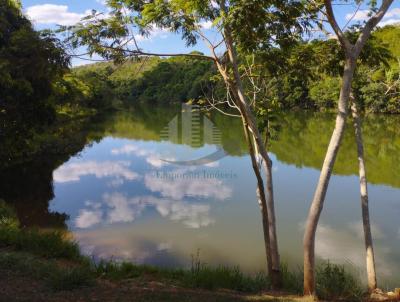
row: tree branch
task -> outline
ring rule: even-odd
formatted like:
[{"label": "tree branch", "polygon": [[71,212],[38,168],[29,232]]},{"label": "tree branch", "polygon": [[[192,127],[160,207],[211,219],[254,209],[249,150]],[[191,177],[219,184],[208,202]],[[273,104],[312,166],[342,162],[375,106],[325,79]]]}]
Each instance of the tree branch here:
[{"label": "tree branch", "polygon": [[370,36],[372,31],[374,28],[381,20],[386,13],[390,6],[393,2],[393,0],[383,0],[381,6],[374,16],[372,16],[367,22],[362,30],[361,34],[360,34],[354,47],[357,57],[360,53],[363,47]]},{"label": "tree branch", "polygon": [[352,45],[343,32],[339,26],[336,20],[332,7],[332,1],[330,0],[324,0],[324,2],[326,10],[326,15],[328,19],[331,26],[338,38],[340,43],[342,44],[346,51],[346,52],[350,52],[351,48],[352,50]]}]

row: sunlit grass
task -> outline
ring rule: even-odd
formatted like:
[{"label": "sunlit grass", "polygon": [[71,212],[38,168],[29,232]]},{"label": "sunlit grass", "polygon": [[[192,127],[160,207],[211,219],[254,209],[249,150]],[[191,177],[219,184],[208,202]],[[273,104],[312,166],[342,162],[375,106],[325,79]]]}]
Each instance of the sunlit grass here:
[{"label": "sunlit grass", "polygon": [[127,262],[119,262],[102,261],[93,265],[97,276],[114,280],[118,280],[145,277],[148,277],[159,280],[165,280],[187,288],[200,288],[212,290],[217,289],[229,289],[244,292],[257,292],[269,289],[269,281],[265,274],[246,275],[237,267],[232,268],[223,266],[215,267],[211,267],[204,264],[189,269],[171,268],[162,268],[145,265],[137,265]]}]

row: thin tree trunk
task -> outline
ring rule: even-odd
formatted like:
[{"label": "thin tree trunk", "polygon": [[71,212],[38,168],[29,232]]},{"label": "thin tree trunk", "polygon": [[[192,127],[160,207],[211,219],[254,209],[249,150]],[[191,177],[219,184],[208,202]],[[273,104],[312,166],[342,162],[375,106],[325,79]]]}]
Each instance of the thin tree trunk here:
[{"label": "thin tree trunk", "polygon": [[352,94],[351,95],[351,99],[352,103],[351,107],[352,111],[353,122],[357,147],[357,151],[359,166],[360,191],[361,197],[361,202],[362,216],[366,254],[366,265],[367,271],[368,289],[370,293],[377,289],[377,280],[376,276],[374,255],[373,242],[372,238],[370,221],[369,208],[369,203],[366,172],[364,157],[364,150],[361,125],[361,120],[357,109],[357,105]]},{"label": "thin tree trunk", "polygon": [[[268,272],[272,282],[272,286],[279,289],[281,282],[280,265],[276,235],[275,222],[275,213],[271,212],[271,208],[268,204],[274,203],[272,187],[272,181],[267,180],[268,198],[266,203],[261,202],[259,197],[259,204],[261,208],[263,222],[264,238],[268,238],[268,245],[266,245],[266,250],[268,265]],[[251,112],[242,92],[242,88],[238,88],[237,81],[233,82],[229,77],[224,67],[216,60],[216,65],[226,84],[229,88],[233,96],[234,101],[240,112],[242,120],[246,127],[245,135],[251,136],[255,141],[255,146],[257,147],[261,146],[260,154],[263,159],[263,166],[272,165],[264,146],[259,142],[263,143],[258,130],[256,126],[255,119]],[[266,178],[272,177],[272,174],[266,174]],[[271,222],[271,217],[273,217],[273,222]],[[256,193],[259,194],[259,188]],[[240,78],[238,83],[241,83]],[[265,196],[265,191],[263,187],[264,194]],[[270,229],[272,225],[273,230]],[[271,235],[274,237],[272,240]],[[272,207],[272,212],[274,208]]]},{"label": "thin tree trunk", "polygon": [[339,149],[346,125],[346,120],[348,112],[347,108],[351,89],[351,83],[353,78],[356,62],[355,58],[347,58],[345,65],[339,101],[339,110],[336,119],[336,124],[329,144],[321,171],[320,176],[311,206],[309,212],[306,224],[303,249],[304,249],[304,295],[315,295],[315,237],[318,223],[323,206],[328,186],[332,171]]},{"label": "thin tree trunk", "polygon": [[[268,158],[270,162],[262,161],[264,168],[266,176],[266,189],[268,193],[267,198],[267,209],[269,220],[269,234],[271,246],[275,247],[275,251],[271,254],[273,266],[272,269],[272,273],[273,287],[277,288],[281,288],[282,282],[280,268],[280,259],[278,251],[278,246],[276,230],[276,223],[274,201],[273,181],[272,168],[272,161]],[[264,142],[263,147],[266,151],[266,142]],[[255,143],[257,153],[260,153],[258,148]]]},{"label": "thin tree trunk", "polygon": [[[268,221],[268,230],[264,227],[264,231],[268,231],[269,234],[269,256],[273,274],[270,274],[272,286],[276,288],[281,286],[281,278],[280,265],[276,227],[274,207],[274,197],[272,187],[272,162],[269,157],[258,129],[256,121],[245,96],[241,78],[239,73],[237,56],[229,27],[228,25],[224,29],[225,44],[227,49],[229,60],[232,66],[234,80],[231,79],[226,68],[221,64],[216,57],[214,61],[227,86],[231,91],[236,105],[240,111],[241,117],[246,126],[248,132],[247,134],[252,136],[255,141],[255,145],[263,160],[263,166],[265,170],[267,181],[268,198],[266,204],[262,204],[263,210],[261,212],[267,214],[262,218]],[[225,15],[226,11],[225,1],[220,2],[221,10]]]},{"label": "thin tree trunk", "polygon": [[271,276],[273,288],[279,288],[281,284],[280,259],[279,255],[276,225],[273,188],[272,175],[272,163],[267,152],[257,126],[255,118],[250,109],[243,90],[241,78],[239,72],[236,52],[232,40],[229,29],[225,28],[225,37],[228,53],[232,66],[235,83],[234,84],[234,94],[241,112],[242,117],[244,117],[250,131],[256,143],[259,152],[263,160],[263,166],[265,171],[267,183],[266,190],[267,188],[267,208],[269,223],[269,232],[272,268],[273,273]]},{"label": "thin tree trunk", "polygon": [[274,199],[273,182],[272,169],[272,163],[271,159],[267,164],[264,159],[263,162],[266,175],[266,186],[268,194],[267,197],[267,207],[269,218],[269,226],[270,238],[272,253],[272,270],[273,276],[272,274],[273,286],[276,288],[280,288],[282,284],[282,278],[280,268],[280,260],[278,248],[278,242],[277,233],[275,212]]},{"label": "thin tree trunk", "polygon": [[270,245],[269,228],[269,222],[268,211],[265,211],[267,207],[263,181],[256,158],[256,152],[253,146],[248,127],[247,123],[242,119],[243,123],[243,127],[246,141],[248,145],[249,150],[249,154],[252,162],[252,166],[257,179],[257,189],[256,191],[262,217],[264,239],[265,249],[266,249],[267,267],[269,276],[273,275],[271,255]]}]

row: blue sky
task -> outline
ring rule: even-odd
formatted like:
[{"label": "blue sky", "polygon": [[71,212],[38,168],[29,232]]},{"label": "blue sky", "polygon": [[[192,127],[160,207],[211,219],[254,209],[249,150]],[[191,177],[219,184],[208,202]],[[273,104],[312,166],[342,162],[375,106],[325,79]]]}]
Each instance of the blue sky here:
[{"label": "blue sky", "polygon": [[[22,0],[23,7],[25,14],[34,22],[36,29],[55,28],[56,24],[71,25],[87,14],[91,9],[106,12],[107,8],[102,4],[103,0],[73,0],[69,1],[63,0]],[[193,50],[201,51],[205,53],[209,52],[206,46],[201,42],[193,48],[186,48],[184,43],[179,36],[160,30],[155,30],[153,34],[147,39],[140,39],[140,46],[143,50],[161,53],[166,53],[187,52]],[[367,17],[365,7],[361,7],[358,11],[356,5],[337,5],[334,8],[339,24],[343,26],[347,23],[348,19],[357,11],[355,16],[352,22],[362,21]],[[395,0],[388,12],[386,16],[381,23],[382,25],[400,22],[400,0]],[[74,60],[73,65],[85,64],[85,61]],[[215,36],[211,28],[206,30],[208,35]]]}]

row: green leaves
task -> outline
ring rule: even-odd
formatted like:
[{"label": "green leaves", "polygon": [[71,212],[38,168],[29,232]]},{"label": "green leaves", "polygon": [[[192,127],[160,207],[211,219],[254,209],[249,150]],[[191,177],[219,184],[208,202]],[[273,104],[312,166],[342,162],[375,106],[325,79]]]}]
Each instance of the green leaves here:
[{"label": "green leaves", "polygon": [[254,0],[248,1],[240,0],[232,1],[232,7],[228,18],[228,22],[240,47],[243,51],[250,52],[257,50],[265,50],[274,46],[287,47],[300,39],[302,35],[311,27],[311,18],[314,14],[314,10],[306,6],[304,1],[294,1],[290,0],[280,1],[271,0],[267,1],[263,0]]},{"label": "green leaves", "polygon": [[0,158],[5,162],[13,158],[18,154],[23,154],[29,150],[29,139],[44,127],[54,121],[55,116],[54,99],[54,83],[60,79],[69,66],[69,57],[65,52],[59,40],[49,31],[36,32],[29,20],[21,13],[20,9],[8,1],[0,1],[0,89],[1,93],[0,102],[0,139],[2,143]]}]

